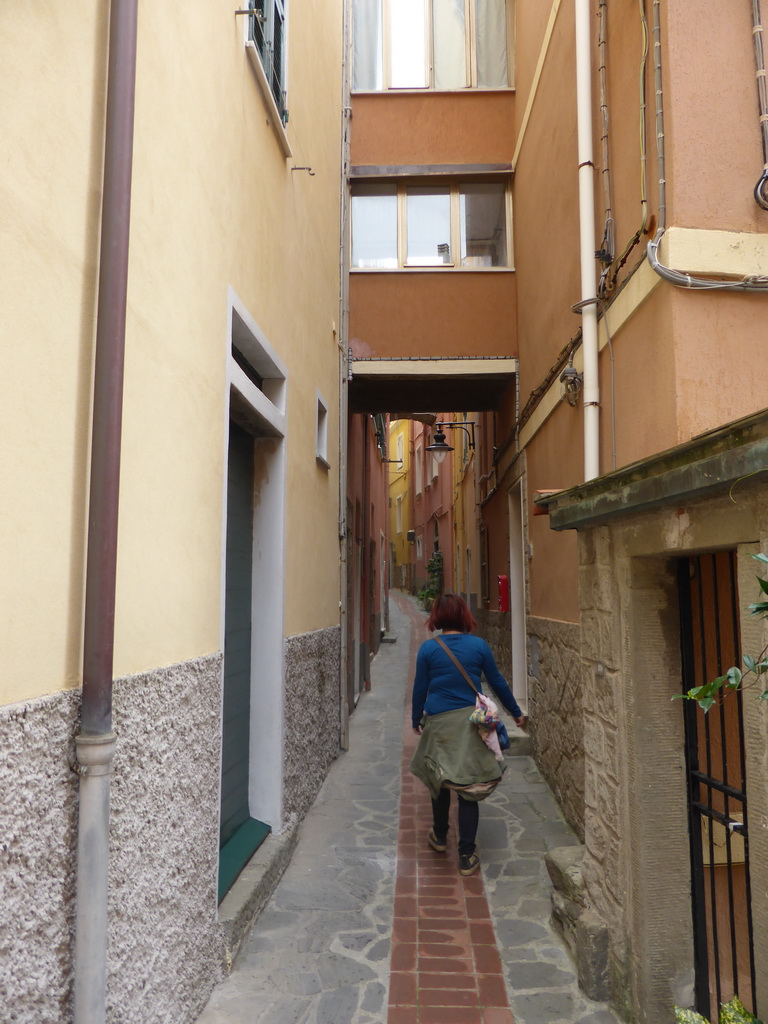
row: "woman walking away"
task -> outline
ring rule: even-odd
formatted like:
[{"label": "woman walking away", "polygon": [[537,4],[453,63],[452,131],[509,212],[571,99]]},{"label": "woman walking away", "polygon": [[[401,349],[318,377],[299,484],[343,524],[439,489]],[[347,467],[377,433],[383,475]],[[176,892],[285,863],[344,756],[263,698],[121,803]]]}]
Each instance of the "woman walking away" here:
[{"label": "woman walking away", "polygon": [[427,624],[430,633],[440,628],[442,635],[423,642],[418,652],[412,700],[412,726],[420,741],[410,767],[413,774],[426,784],[432,797],[433,825],[427,837],[428,844],[439,853],[446,853],[451,789],[457,790],[459,834],[459,873],[467,877],[480,867],[475,841],[479,818],[478,802],[491,793],[500,780],[504,767],[470,719],[478,692],[482,693],[480,680],[483,673],[502,704],[520,726],[524,726],[525,718],[508,685],[497,667],[489,645],[479,637],[470,635],[477,625],[465,601],[458,595],[447,593],[435,599]]}]

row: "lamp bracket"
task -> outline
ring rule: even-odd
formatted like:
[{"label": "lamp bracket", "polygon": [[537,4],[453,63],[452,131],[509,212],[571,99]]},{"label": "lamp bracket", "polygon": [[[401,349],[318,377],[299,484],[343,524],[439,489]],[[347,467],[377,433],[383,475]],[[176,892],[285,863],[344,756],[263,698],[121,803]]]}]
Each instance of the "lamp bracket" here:
[{"label": "lamp bracket", "polygon": [[446,427],[450,429],[460,428],[469,436],[469,448],[475,450],[475,421],[466,421],[436,422],[433,427],[441,429]]}]

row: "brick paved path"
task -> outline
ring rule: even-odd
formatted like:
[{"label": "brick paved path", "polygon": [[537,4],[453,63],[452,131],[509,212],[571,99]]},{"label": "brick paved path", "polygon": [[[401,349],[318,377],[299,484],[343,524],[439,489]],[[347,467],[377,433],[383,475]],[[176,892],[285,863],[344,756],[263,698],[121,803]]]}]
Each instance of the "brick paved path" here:
[{"label": "brick paved path", "polygon": [[292,862],[250,935],[229,978],[217,987],[197,1024],[617,1024],[613,1013],[584,999],[578,990],[571,962],[549,924],[549,881],[542,858],[548,848],[577,843],[530,758],[510,756],[503,783],[481,807],[478,840],[483,872],[464,880],[458,874],[455,846],[441,856],[425,845],[431,816],[427,789],[406,771],[416,739],[411,731],[406,696],[416,650],[424,636],[423,617],[410,599],[395,593],[391,601],[392,629],[399,641],[383,646],[373,662],[373,689],[362,697],[351,721],[351,747],[334,765],[304,823]]}]

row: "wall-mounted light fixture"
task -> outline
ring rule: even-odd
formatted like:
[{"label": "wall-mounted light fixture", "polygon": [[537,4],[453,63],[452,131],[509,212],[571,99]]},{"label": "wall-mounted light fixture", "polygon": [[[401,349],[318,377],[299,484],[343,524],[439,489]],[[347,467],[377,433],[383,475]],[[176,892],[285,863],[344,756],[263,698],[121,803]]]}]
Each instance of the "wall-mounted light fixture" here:
[{"label": "wall-mounted light fixture", "polygon": [[582,389],[583,383],[583,375],[574,367],[572,359],[562,372],[560,376],[561,388],[561,394],[571,407],[575,407]]},{"label": "wall-mounted light fixture", "polygon": [[454,448],[446,443],[446,437],[442,428],[446,427],[450,429],[454,429],[458,428],[463,430],[467,433],[469,440],[469,448],[474,450],[475,446],[474,421],[456,421],[452,422],[438,422],[434,424],[435,430],[433,438],[433,443],[426,448],[426,451],[431,452],[438,463],[442,462],[446,454],[454,450]]}]

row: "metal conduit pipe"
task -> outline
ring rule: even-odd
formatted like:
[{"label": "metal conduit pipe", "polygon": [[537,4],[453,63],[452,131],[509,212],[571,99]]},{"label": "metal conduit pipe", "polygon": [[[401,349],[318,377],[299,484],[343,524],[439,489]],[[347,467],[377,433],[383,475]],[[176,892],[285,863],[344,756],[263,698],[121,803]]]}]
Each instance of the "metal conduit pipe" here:
[{"label": "metal conduit pipe", "polygon": [[117,533],[132,163],[137,35],[137,0],[111,0],[100,257],[94,385],[84,632],[83,683],[80,729],[75,741],[80,779],[76,880],[74,992],[74,1024],[103,1024],[106,1019],[106,969],[110,776],[116,741],[112,729],[112,689]]},{"label": "metal conduit pipe", "polygon": [[599,399],[597,304],[595,253],[595,226],[592,96],[590,40],[590,0],[575,0],[577,104],[579,190],[581,291],[582,314],[584,434],[584,477],[587,482],[600,474],[599,442]]},{"label": "metal conduit pipe", "polygon": [[763,27],[761,11],[761,0],[752,0],[753,32],[759,107],[759,115],[764,163],[763,171],[754,189],[754,199],[763,210],[768,210],[768,87],[766,81],[766,70],[763,37]]},{"label": "metal conduit pipe", "polygon": [[602,122],[601,142],[602,150],[602,167],[601,171],[604,191],[605,212],[603,236],[598,254],[598,258],[605,266],[600,279],[600,292],[602,293],[605,280],[614,257],[615,249],[615,223],[612,208],[612,197],[610,163],[608,94],[607,79],[607,0],[599,0],[598,12],[599,26],[598,44],[599,64],[600,107]]}]

